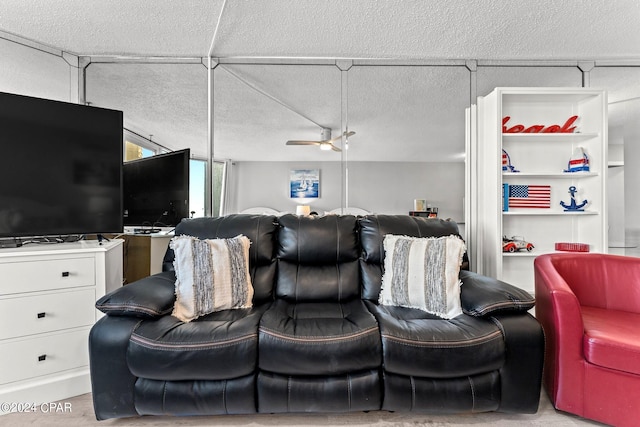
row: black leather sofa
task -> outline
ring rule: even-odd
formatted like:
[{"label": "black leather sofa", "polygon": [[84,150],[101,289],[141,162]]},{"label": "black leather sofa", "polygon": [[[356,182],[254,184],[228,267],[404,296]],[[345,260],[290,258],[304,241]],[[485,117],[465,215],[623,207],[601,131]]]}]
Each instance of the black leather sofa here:
[{"label": "black leather sofa", "polygon": [[167,252],[164,272],[129,284],[101,298],[95,306],[106,314],[93,327],[90,336],[90,363],[94,408],[97,420],[144,415],[198,415],[300,412],[335,412],[380,410],[450,413],[491,411],[533,413],[538,409],[544,348],[543,330],[527,311],[534,305],[532,296],[515,287],[465,270],[460,271],[463,314],[447,321],[417,309],[378,305],[378,299],[383,273],[383,237],[388,234],[435,238],[458,233],[457,224],[445,220],[392,215],[303,217],[294,216],[232,215],[224,217],[183,220],[175,233],[204,238],[228,238],[243,234],[251,240],[249,266],[254,289],[253,308],[218,311],[185,323],[170,315],[175,299],[171,248]]}]

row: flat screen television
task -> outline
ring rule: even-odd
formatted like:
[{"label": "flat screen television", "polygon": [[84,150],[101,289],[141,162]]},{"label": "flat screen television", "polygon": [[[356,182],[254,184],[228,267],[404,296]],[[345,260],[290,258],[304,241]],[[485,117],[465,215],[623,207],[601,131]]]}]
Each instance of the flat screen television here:
[{"label": "flat screen television", "polygon": [[186,149],[125,162],[123,166],[123,176],[124,222],[125,226],[152,227],[175,226],[184,218],[189,217],[189,175],[190,149]]},{"label": "flat screen television", "polygon": [[123,231],[122,201],[123,115],[120,111],[0,92],[0,238],[55,236],[82,234],[118,233]]}]

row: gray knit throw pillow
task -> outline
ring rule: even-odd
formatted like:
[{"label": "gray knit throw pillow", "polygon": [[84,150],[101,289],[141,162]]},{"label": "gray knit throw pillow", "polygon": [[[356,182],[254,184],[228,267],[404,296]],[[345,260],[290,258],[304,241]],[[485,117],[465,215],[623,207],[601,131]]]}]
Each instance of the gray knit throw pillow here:
[{"label": "gray knit throw pillow", "polygon": [[446,319],[452,318],[462,314],[460,298],[460,282],[458,277],[465,248],[464,242],[458,236],[450,236],[435,238],[421,238],[393,235],[386,235],[383,242],[385,252],[384,265],[384,273],[379,300],[379,304],[414,308],[419,309]]},{"label": "gray knit throw pillow", "polygon": [[188,322],[200,316],[216,311],[252,307],[253,289],[250,277],[248,264],[250,240],[245,236],[240,235],[229,239],[211,239],[201,240],[194,237],[181,235],[171,239],[170,246],[175,252],[174,266],[177,280],[175,284],[176,300],[172,315],[183,321]]}]

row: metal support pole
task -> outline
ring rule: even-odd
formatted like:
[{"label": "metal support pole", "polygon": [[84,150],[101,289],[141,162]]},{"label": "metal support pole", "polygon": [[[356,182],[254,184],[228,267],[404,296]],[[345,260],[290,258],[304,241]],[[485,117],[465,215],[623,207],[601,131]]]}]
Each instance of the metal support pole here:
[{"label": "metal support pole", "polygon": [[219,63],[209,56],[207,61],[208,83],[208,135],[207,154],[205,176],[205,216],[215,216],[213,200],[214,177],[213,173],[214,139],[214,71],[218,64]]},{"label": "metal support pole", "polygon": [[348,142],[346,135],[348,131],[348,90],[349,88],[348,73],[354,62],[350,60],[338,60],[335,65],[341,72],[341,133],[342,137],[341,166],[341,213],[345,214],[345,209],[349,207],[349,197]]}]

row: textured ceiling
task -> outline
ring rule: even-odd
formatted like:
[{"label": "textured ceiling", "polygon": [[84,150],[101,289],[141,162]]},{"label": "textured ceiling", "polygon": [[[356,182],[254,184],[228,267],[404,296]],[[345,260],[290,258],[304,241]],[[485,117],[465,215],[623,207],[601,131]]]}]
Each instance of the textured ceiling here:
[{"label": "textured ceiling", "polygon": [[[0,31],[81,56],[199,57],[238,58],[328,58],[412,60],[610,60],[640,59],[640,1],[632,0],[558,1],[428,0],[136,0],[3,0],[0,4]],[[349,140],[349,160],[457,161],[464,150],[464,109],[471,89],[465,67],[354,67],[346,74],[334,66],[221,64],[215,69],[215,157],[239,160],[339,160],[341,154],[285,145],[287,139],[320,139],[320,125],[332,128],[335,137],[345,122],[357,134]],[[207,143],[207,70],[202,64],[120,64],[93,62],[87,69],[86,100],[95,105],[124,110],[126,127],[172,149],[191,147],[194,155],[205,156]]]},{"label": "textured ceiling", "polygon": [[160,0],[125,1],[117,0],[3,0],[0,4],[0,29],[13,34],[78,55],[186,56],[207,56],[216,24],[222,5],[222,0],[184,0],[176,1]]},{"label": "textured ceiling", "polygon": [[[545,59],[638,58],[640,51],[639,23],[640,19],[640,3],[636,0],[600,0],[580,1],[540,0],[534,1],[452,0],[226,0],[212,52],[218,57],[257,56],[378,58]],[[0,4],[0,29],[80,55],[122,55],[207,56],[223,5],[223,0],[144,0],[132,1],[110,0],[3,0]]]},{"label": "textured ceiling", "polygon": [[520,1],[470,0],[417,0],[343,1],[291,0],[257,1],[228,2],[214,47],[215,54],[222,56],[284,56],[394,58],[552,59],[617,58],[640,54],[638,23],[640,19],[640,3],[635,0],[616,0],[566,1],[550,0]]}]

